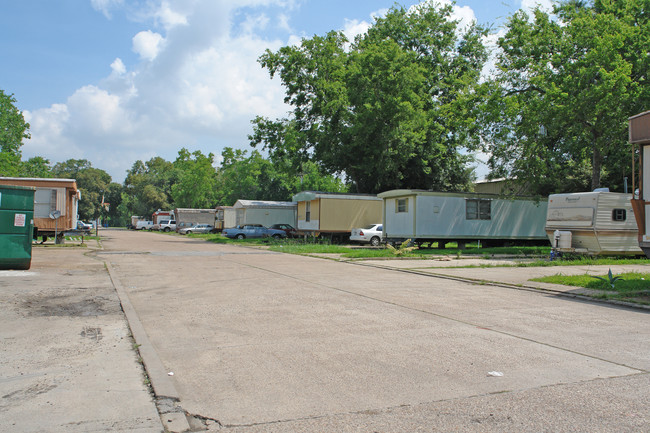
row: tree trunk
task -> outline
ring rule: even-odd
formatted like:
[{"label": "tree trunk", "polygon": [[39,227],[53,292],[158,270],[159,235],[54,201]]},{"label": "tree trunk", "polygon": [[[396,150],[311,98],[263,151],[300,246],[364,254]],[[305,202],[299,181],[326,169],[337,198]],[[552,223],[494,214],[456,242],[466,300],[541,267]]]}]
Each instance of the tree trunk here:
[{"label": "tree trunk", "polygon": [[602,155],[600,151],[595,144],[593,148],[592,165],[592,174],[591,189],[592,191],[600,187],[601,174],[602,162]]}]

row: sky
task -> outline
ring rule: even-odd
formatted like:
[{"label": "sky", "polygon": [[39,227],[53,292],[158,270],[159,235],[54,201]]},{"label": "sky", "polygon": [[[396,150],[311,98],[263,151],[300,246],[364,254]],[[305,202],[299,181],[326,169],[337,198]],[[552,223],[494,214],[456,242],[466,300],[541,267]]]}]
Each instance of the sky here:
[{"label": "sky", "polygon": [[[284,89],[256,61],[266,49],[276,50],[314,35],[322,35],[331,30],[342,30],[350,38],[365,31],[372,23],[375,16],[380,16],[395,4],[410,7],[419,1],[367,0],[22,0],[4,2],[0,19],[0,88],[7,94],[12,94],[30,127],[31,138],[23,141],[23,160],[40,155],[54,163],[72,159],[86,159],[121,183],[136,160],[147,161],[156,155],[173,162],[181,148],[214,154],[217,166],[224,146],[251,150],[247,137],[252,131],[251,122],[257,115],[272,118],[285,117],[290,108],[283,103]],[[536,2],[548,7],[550,0],[457,0],[453,15],[465,21],[474,20],[498,32],[508,16],[520,8],[531,8]],[[432,0],[448,4],[450,0]]]}]

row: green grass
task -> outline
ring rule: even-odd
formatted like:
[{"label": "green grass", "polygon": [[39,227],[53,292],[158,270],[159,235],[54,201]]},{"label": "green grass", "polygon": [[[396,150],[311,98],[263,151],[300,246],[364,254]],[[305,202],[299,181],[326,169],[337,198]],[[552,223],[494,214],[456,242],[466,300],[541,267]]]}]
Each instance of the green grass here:
[{"label": "green grass", "polygon": [[[531,281],[543,282],[584,288],[602,291],[603,293],[596,295],[597,298],[620,300],[648,305],[650,305],[650,273],[625,273],[614,275],[623,278],[615,282],[615,288],[613,288],[606,282],[598,279],[586,274],[573,276],[559,275],[531,279]],[[608,275],[598,275],[606,279]]]}]

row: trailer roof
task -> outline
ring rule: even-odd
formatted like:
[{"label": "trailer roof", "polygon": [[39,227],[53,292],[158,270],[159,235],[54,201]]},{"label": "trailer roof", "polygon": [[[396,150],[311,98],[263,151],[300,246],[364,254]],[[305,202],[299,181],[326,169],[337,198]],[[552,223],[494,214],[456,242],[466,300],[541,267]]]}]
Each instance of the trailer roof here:
[{"label": "trailer roof", "polygon": [[326,198],[346,199],[357,200],[379,200],[378,196],[373,194],[351,193],[322,192],[319,191],[303,191],[293,196],[293,200],[296,202],[301,201],[309,201],[317,199]]},{"label": "trailer roof", "polygon": [[233,207],[236,208],[248,208],[252,207],[263,208],[283,208],[296,207],[298,203],[294,202],[271,201],[253,200],[238,200]]},{"label": "trailer roof", "polygon": [[462,197],[466,198],[483,197],[493,199],[518,200],[535,200],[535,197],[519,196],[512,196],[488,193],[466,192],[443,192],[427,190],[409,189],[399,189],[395,190],[392,190],[380,193],[377,196],[383,199],[418,195],[429,196],[452,197]]}]

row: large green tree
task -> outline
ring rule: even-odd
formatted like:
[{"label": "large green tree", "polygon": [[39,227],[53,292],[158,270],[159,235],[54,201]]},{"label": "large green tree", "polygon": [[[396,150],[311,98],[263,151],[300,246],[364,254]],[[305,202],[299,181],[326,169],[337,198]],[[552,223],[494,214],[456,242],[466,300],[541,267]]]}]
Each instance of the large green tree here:
[{"label": "large green tree", "polygon": [[174,169],[174,164],[160,157],[155,157],[146,162],[139,160],[134,163],[132,167],[127,173],[124,183],[124,193],[122,199],[121,211],[129,216],[133,215],[144,216],[148,216],[159,209],[167,210],[172,208],[171,192],[171,188],[175,180],[176,173]]},{"label": "large green tree", "polygon": [[212,208],[216,206],[216,170],[213,165],[215,156],[211,153],[204,155],[201,151],[197,151],[190,153],[187,149],[183,148],[179,151],[178,156],[173,165],[176,173],[176,181],[171,187],[171,194],[175,207],[186,208]]},{"label": "large green tree", "polygon": [[310,161],[305,162],[294,170],[291,159],[277,157],[266,159],[255,149],[249,156],[247,151],[226,147],[222,153],[222,163],[218,170],[216,192],[218,205],[233,205],[238,199],[261,200],[290,201],[293,195],[303,190],[316,190],[334,192],[347,192],[347,186],[339,179],[334,176],[324,174],[316,164]]},{"label": "large green tree", "polygon": [[596,0],[592,1],[571,1],[556,3],[551,14],[538,9],[530,16],[520,10],[508,20],[506,35],[500,38],[496,77],[486,85],[489,98],[483,114],[485,151],[492,155],[489,162],[495,177],[510,177],[528,185],[533,191],[543,195],[555,192],[572,192],[605,186],[621,191],[625,176],[631,176],[631,151],[627,143],[627,117],[650,109],[650,54],[650,0]]},{"label": "large green tree", "polygon": [[8,95],[0,88],[0,176],[16,176],[20,175],[21,156],[21,148],[23,144],[23,139],[30,139],[29,129],[30,125],[25,120],[22,113],[16,106],[16,100],[13,95]]},{"label": "large green tree", "polygon": [[471,109],[475,105],[473,87],[478,81],[486,53],[480,39],[486,32],[475,25],[462,30],[451,18],[452,7],[427,2],[410,9],[394,7],[382,18],[378,18],[368,32],[350,43],[339,31],[303,40],[300,46],[283,47],[276,52],[267,51],[259,60],[272,76],[278,75],[286,90],[285,102],[293,106],[289,118],[273,120],[258,117],[253,121],[254,131],[250,138],[252,144],[269,150],[271,157],[292,157],[294,172],[309,159],[331,174],[345,174],[357,191],[371,193],[394,188],[433,188],[441,190],[465,188],[471,179],[471,170],[466,165],[472,160],[465,151],[473,146],[475,124]]}]

